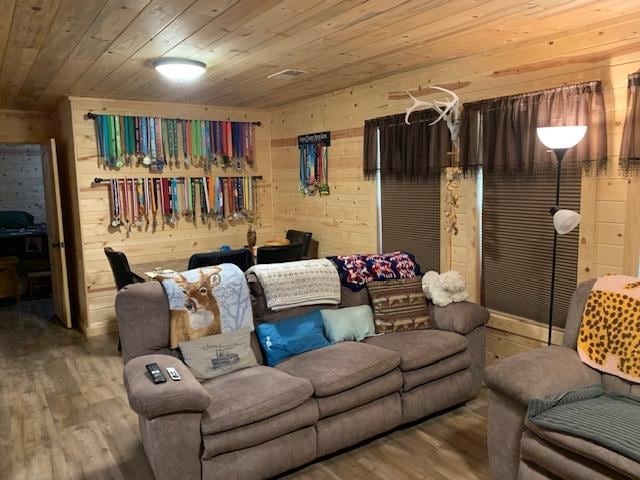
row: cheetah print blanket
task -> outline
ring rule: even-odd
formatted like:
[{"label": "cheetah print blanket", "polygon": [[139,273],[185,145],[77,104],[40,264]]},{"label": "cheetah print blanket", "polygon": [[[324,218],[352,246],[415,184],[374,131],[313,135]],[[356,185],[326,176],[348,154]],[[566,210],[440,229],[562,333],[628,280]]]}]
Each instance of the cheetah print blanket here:
[{"label": "cheetah print blanket", "polygon": [[578,338],[577,349],[582,362],[599,371],[611,374],[635,383],[640,383],[640,278],[621,275],[610,275],[598,279],[592,288],[583,312]]}]

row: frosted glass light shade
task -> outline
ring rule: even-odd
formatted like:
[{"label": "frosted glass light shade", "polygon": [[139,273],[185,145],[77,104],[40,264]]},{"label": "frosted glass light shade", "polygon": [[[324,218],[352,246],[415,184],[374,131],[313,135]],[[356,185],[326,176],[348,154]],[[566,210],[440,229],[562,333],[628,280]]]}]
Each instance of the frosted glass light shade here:
[{"label": "frosted glass light shade", "polygon": [[190,81],[202,75],[206,69],[206,64],[198,61],[185,59],[167,58],[159,59],[154,62],[154,68],[160,73],[170,79],[181,82]]},{"label": "frosted glass light shade", "polygon": [[585,134],[588,126],[581,125],[576,126],[541,127],[537,128],[537,135],[541,142],[550,149],[568,149],[574,146],[581,141]]},{"label": "frosted glass light shade", "polygon": [[562,235],[566,234],[570,232],[578,226],[581,220],[581,215],[577,212],[571,210],[565,209],[558,209],[553,215],[553,223],[554,227],[558,234]]}]

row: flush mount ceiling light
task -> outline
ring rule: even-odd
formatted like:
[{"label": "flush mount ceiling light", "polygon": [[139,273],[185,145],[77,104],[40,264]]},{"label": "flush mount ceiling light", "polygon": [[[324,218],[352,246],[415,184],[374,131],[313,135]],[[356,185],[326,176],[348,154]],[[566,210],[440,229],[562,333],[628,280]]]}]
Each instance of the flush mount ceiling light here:
[{"label": "flush mount ceiling light", "polygon": [[161,58],[153,62],[154,68],[160,73],[170,79],[181,82],[190,81],[195,79],[203,74],[206,69],[206,64],[202,62],[187,59],[171,58]]}]

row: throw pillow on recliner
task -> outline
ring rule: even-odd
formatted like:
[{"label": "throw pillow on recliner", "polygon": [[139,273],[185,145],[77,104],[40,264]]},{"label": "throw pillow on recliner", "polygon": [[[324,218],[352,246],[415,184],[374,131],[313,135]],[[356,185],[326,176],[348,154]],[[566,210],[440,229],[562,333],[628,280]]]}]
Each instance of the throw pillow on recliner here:
[{"label": "throw pillow on recliner", "polygon": [[191,341],[180,342],[179,347],[185,363],[198,380],[203,380],[212,378],[238,370],[258,365],[255,355],[251,347],[251,330],[246,327],[236,331],[231,331],[199,338]]}]

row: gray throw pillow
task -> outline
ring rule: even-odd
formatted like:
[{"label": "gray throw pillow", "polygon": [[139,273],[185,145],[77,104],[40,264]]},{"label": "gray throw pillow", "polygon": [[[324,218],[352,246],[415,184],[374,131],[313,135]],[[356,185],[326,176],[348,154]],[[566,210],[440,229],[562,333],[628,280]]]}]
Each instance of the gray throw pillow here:
[{"label": "gray throw pillow", "polygon": [[251,346],[251,329],[247,327],[235,331],[224,332],[220,334],[203,337],[190,341],[180,342],[179,346],[185,362],[196,378],[200,380],[208,379],[242,369],[258,365],[256,358]]},{"label": "gray throw pillow", "polygon": [[360,341],[369,336],[375,335],[374,318],[372,310],[369,305],[358,306],[335,309],[327,309],[321,310],[325,329],[325,334],[329,340],[333,343],[344,341]]}]

